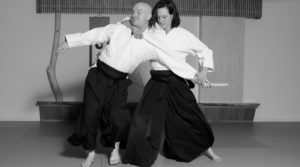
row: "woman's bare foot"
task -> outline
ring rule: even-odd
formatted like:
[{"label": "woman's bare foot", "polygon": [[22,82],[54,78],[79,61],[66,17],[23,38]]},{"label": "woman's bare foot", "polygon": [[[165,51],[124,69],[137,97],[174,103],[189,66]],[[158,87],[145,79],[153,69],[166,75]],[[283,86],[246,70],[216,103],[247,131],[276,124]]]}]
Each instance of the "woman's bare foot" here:
[{"label": "woman's bare foot", "polygon": [[90,151],[92,152],[89,152],[87,157],[81,164],[82,167],[89,167],[94,163],[95,159],[95,151]]},{"label": "woman's bare foot", "polygon": [[215,162],[221,162],[222,160],[222,158],[213,152],[212,148],[211,147],[207,149],[207,150],[203,153]]},{"label": "woman's bare foot", "polygon": [[115,147],[111,153],[110,159],[109,161],[110,165],[115,165],[120,163],[120,159],[119,148],[119,144],[120,144],[118,141],[116,144],[115,142]]}]

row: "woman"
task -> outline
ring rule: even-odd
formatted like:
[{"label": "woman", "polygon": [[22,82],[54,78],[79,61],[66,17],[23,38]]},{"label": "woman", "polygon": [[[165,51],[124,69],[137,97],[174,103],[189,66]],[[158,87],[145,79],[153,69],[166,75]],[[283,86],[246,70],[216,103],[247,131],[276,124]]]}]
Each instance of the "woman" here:
[{"label": "woman", "polygon": [[[157,157],[159,151],[162,131],[165,128],[165,138],[163,150],[166,157],[180,161],[188,162],[191,161],[203,153],[215,161],[219,161],[222,159],[215,154],[211,148],[214,141],[214,136],[211,128],[200,109],[194,96],[190,89],[194,84],[179,77],[174,74],[165,67],[157,62],[151,61],[151,78],[148,82],[144,90],[143,96],[136,109],[131,126],[125,155],[123,159],[123,163],[127,163],[139,166],[151,166]],[[184,29],[179,27],[180,21],[179,15],[175,5],[172,0],[161,0],[155,4],[152,13],[152,17],[149,22],[149,26],[157,33],[165,37],[167,42],[172,50],[184,61],[187,56],[191,54],[199,57],[203,68],[199,74],[203,81],[205,87],[209,86],[207,79],[207,71],[213,69],[212,51],[191,33]]]}]

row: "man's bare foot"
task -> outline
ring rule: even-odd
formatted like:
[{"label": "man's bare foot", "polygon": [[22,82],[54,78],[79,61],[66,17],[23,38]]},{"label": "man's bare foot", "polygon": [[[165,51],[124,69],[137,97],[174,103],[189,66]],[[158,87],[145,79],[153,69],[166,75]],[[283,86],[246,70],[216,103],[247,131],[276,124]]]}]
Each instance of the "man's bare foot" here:
[{"label": "man's bare foot", "polygon": [[213,152],[212,148],[211,147],[207,149],[207,150],[203,153],[215,162],[221,162],[222,160],[222,158]]},{"label": "man's bare foot", "polygon": [[120,144],[118,141],[116,144],[115,142],[115,147],[111,153],[110,159],[109,161],[110,165],[115,165],[120,163],[120,159],[119,148],[119,144]]},{"label": "man's bare foot", "polygon": [[81,164],[82,167],[89,167],[94,163],[95,159],[95,151],[90,151],[92,152],[89,152],[87,157]]}]

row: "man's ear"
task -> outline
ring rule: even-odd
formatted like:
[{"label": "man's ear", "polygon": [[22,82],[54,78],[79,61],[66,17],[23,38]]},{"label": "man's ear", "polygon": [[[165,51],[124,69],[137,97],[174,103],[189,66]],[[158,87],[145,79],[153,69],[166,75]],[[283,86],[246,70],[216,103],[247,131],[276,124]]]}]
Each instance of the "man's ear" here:
[{"label": "man's ear", "polygon": [[152,16],[150,13],[147,18],[148,22],[151,18]]}]

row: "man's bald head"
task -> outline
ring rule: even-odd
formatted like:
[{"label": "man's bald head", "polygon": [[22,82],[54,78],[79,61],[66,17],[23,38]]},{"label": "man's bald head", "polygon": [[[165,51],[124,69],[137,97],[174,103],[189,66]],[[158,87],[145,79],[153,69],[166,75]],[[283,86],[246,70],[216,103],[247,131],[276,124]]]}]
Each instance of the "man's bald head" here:
[{"label": "man's bald head", "polygon": [[132,24],[137,27],[143,29],[148,26],[148,21],[150,20],[151,16],[152,9],[150,5],[148,3],[142,2],[138,2],[133,6],[131,20]]},{"label": "man's bald head", "polygon": [[133,10],[135,8],[143,8],[145,12],[151,15],[152,9],[152,7],[147,3],[143,2],[139,2],[137,3],[133,6]]}]

